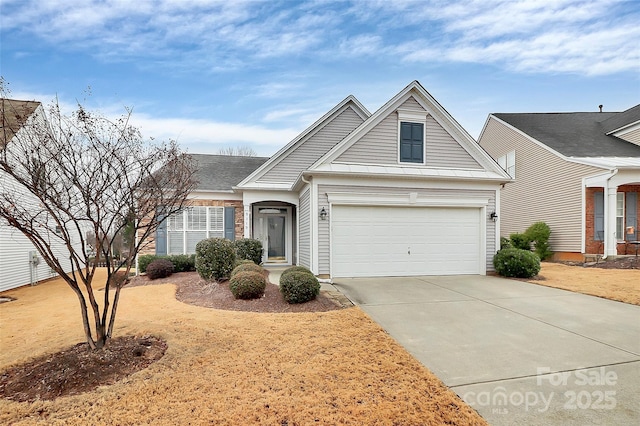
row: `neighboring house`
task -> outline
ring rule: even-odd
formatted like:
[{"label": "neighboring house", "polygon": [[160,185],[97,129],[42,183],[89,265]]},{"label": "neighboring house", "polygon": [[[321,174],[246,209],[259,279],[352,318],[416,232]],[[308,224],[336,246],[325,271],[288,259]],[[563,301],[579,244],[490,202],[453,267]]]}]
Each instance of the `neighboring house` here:
[{"label": "neighboring house", "polygon": [[[0,291],[6,290],[50,278],[57,275],[44,261],[38,253],[36,249],[21,232],[7,224],[4,220],[0,218]],[[2,119],[0,131],[0,149],[2,149],[13,140],[16,135],[20,136],[19,132],[24,132],[32,120],[42,113],[42,108],[40,102],[4,99],[0,99]],[[0,189],[5,190],[12,187],[13,181],[0,170]],[[59,251],[65,260],[64,245],[54,246],[54,251]],[[62,260],[62,264],[67,272],[71,271],[70,262]],[[29,202],[29,196],[25,193],[25,202]]]},{"label": "neighboring house", "polygon": [[[192,253],[196,240],[208,236],[260,238],[265,247],[263,260],[266,264],[301,265],[308,267],[317,275],[331,277],[431,275],[438,274],[483,274],[492,269],[492,260],[497,248],[498,232],[495,216],[499,209],[500,185],[512,181],[508,175],[418,82],[414,81],[372,115],[353,95],[346,98],[266,161],[244,157],[195,156],[201,167],[201,185],[192,198],[199,204],[169,219],[156,237],[156,253]],[[237,174],[255,168],[232,184],[229,173],[244,163],[248,166]],[[173,246],[172,231],[182,241]],[[214,210],[202,208],[207,203],[217,206]]]},{"label": "neighboring house", "polygon": [[501,196],[500,228],[503,236],[523,231],[534,222],[542,221],[547,223],[552,230],[550,244],[558,260],[583,260],[585,254],[635,254],[636,246],[630,242],[639,240],[640,180],[640,104],[623,112],[529,113],[502,113],[489,115],[478,143],[501,164],[516,181],[504,187]]}]

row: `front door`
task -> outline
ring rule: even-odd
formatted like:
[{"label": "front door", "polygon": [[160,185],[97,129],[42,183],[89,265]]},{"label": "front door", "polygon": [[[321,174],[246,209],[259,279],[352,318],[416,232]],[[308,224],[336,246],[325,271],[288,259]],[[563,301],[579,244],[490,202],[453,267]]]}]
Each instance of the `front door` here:
[{"label": "front door", "polygon": [[289,213],[288,208],[262,207],[258,207],[254,217],[254,237],[263,242],[263,263],[290,263],[289,254],[290,248],[288,242],[288,234],[289,236],[288,223]]}]

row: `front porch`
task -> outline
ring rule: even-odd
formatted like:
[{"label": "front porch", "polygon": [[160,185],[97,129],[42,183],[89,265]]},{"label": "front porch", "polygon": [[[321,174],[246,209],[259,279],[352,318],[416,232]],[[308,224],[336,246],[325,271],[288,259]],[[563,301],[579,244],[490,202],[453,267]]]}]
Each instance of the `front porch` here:
[{"label": "front porch", "polygon": [[640,177],[637,171],[626,171],[622,170],[616,173],[611,173],[590,178],[584,180],[585,208],[585,226],[583,231],[584,239],[583,252],[585,256],[592,255],[601,255],[605,257],[623,255],[635,255],[639,238],[639,229],[638,212],[640,208]]},{"label": "front porch", "polygon": [[246,191],[243,195],[244,219],[244,237],[258,239],[263,243],[263,265],[268,266],[288,266],[297,264],[297,254],[298,250],[297,233],[298,199],[290,193],[281,193],[273,191],[257,192],[250,192]]}]

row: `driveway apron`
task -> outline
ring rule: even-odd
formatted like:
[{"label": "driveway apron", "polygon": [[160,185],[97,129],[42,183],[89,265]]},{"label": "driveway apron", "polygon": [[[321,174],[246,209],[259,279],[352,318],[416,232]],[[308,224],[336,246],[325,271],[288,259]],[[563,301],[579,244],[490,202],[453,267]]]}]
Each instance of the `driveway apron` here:
[{"label": "driveway apron", "polygon": [[640,425],[640,307],[595,297],[518,281],[488,276],[412,277],[337,279],[334,285],[387,331],[394,338],[493,425],[566,425],[571,424]]}]

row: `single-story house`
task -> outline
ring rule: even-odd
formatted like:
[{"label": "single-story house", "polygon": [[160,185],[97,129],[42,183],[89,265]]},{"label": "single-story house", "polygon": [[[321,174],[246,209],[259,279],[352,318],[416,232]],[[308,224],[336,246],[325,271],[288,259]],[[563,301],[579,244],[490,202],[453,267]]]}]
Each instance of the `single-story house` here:
[{"label": "single-story house", "polygon": [[633,242],[639,240],[640,180],[640,104],[622,112],[524,113],[497,113],[489,115],[479,139],[479,144],[503,166],[515,180],[501,191],[501,206],[500,228],[503,236],[523,231],[531,224],[540,221],[546,222],[552,230],[550,244],[556,258],[562,260],[583,260],[585,254],[613,256],[635,253],[637,247]]},{"label": "single-story house", "polygon": [[418,82],[413,81],[372,115],[353,95],[344,99],[269,159],[195,155],[200,167],[201,185],[193,194],[191,207],[169,218],[158,233],[152,250],[159,254],[192,253],[197,241],[208,236],[224,236],[228,238],[256,238],[264,242],[264,264],[301,265],[308,267],[317,275],[327,277],[394,276],[456,274],[483,274],[492,269],[492,258],[498,248],[500,188],[512,179]]},{"label": "single-story house", "polygon": [[[18,230],[10,226],[4,219],[0,218],[0,292],[28,284],[32,284],[58,275],[43,260],[32,243]],[[2,149],[27,130],[32,120],[37,119],[38,115],[43,113],[41,102],[8,99],[0,98],[2,119],[0,131],[0,149]],[[0,195],[6,191],[19,190],[10,177],[0,170]],[[58,243],[52,249],[61,253],[61,263],[66,272],[70,272],[72,268],[70,263],[64,255],[65,245]],[[25,194],[24,202],[31,202],[30,194]]]}]

